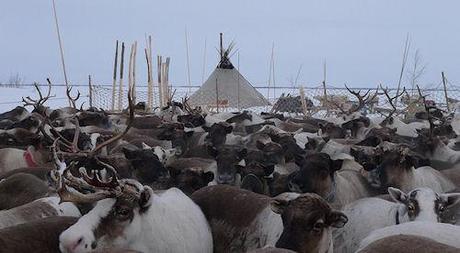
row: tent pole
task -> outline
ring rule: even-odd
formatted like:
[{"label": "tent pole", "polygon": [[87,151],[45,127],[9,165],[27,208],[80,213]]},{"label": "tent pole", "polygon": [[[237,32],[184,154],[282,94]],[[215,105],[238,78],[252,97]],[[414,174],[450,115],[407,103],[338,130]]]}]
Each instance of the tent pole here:
[{"label": "tent pole", "polygon": [[216,78],[216,112],[219,113],[219,101],[218,86],[218,78]]},{"label": "tent pole", "polygon": [[220,51],[221,61],[223,57],[223,33],[220,33]]},{"label": "tent pole", "polygon": [[238,73],[238,79],[237,96],[237,108],[239,112],[240,110],[240,55],[238,51],[237,57],[237,61],[238,61],[237,65]]}]

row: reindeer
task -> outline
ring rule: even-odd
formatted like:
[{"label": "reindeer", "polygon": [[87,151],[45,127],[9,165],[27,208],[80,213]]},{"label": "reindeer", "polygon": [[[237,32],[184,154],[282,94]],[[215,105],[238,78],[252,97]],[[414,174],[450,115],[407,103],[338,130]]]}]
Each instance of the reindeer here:
[{"label": "reindeer", "polygon": [[[110,175],[106,181],[100,180],[103,178],[100,172],[94,172],[91,178],[85,169],[80,169],[81,178],[76,178],[70,174],[71,165],[62,172],[62,176],[58,176],[59,194],[62,202],[91,203],[96,203],[94,209],[85,215],[75,224],[60,235],[60,250],[65,253],[72,252],[89,252],[100,248],[115,247],[127,248],[143,252],[198,252],[211,253],[213,248],[210,228],[201,210],[194,202],[178,189],[174,188],[161,192],[155,192],[148,186],[144,186],[135,180],[129,179],[119,180],[114,168],[106,165]],[[89,188],[93,193],[84,194]]]}]

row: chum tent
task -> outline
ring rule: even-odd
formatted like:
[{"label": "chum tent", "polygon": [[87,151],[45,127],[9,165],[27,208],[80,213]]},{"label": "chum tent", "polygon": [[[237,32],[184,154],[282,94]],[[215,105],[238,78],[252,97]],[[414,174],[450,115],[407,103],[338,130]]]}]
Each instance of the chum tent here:
[{"label": "chum tent", "polygon": [[225,51],[222,46],[222,33],[221,35],[221,46],[220,61],[216,68],[209,77],[195,93],[189,97],[188,103],[193,106],[223,107],[243,109],[246,108],[262,106],[269,106],[270,104],[267,99],[252,86],[238,71],[229,60],[229,55],[234,45],[232,42]]}]

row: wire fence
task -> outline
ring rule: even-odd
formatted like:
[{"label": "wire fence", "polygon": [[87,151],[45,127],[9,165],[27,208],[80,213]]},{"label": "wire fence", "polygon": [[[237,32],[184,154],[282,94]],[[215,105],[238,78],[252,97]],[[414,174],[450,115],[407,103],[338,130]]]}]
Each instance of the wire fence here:
[{"label": "wire fence", "polygon": [[[257,112],[268,111],[272,111],[274,104],[278,112],[282,112],[297,113],[301,112],[300,87],[286,86],[280,86],[274,87],[253,87],[260,93],[266,97],[270,102],[272,106],[249,108],[249,110]],[[431,88],[425,88],[421,90],[423,95],[427,95],[427,99],[434,101],[438,107],[446,109],[447,105],[446,100],[446,92],[448,98],[447,100],[451,106],[459,101],[460,95],[460,87],[451,85],[445,90],[438,86]],[[22,105],[22,96],[36,96],[33,84],[9,85],[0,85],[0,93],[10,90],[11,95],[6,98],[2,97],[0,105]],[[104,85],[94,85],[91,92],[92,98],[92,106],[106,110],[112,110],[112,84]],[[310,107],[317,107],[322,105],[324,101],[324,95],[325,89],[321,86],[314,87],[303,87],[306,104]],[[327,98],[356,104],[357,100],[345,87],[336,87],[328,85],[326,89]],[[53,84],[52,89],[52,94],[56,96],[49,100],[54,107],[67,106],[66,88],[66,84]],[[174,95],[172,100],[180,101],[185,97],[189,96],[201,87],[199,86],[184,86],[172,85],[171,89]],[[90,105],[89,96],[91,94],[87,85],[72,85],[74,88],[73,92],[80,91],[81,93],[80,103],[85,103],[85,107]],[[148,94],[146,85],[136,85],[136,102],[147,101]],[[405,95],[400,101],[400,106],[404,106],[404,103],[411,97],[418,97],[418,91],[415,89],[406,89]],[[388,102],[380,89],[379,91],[378,101],[374,104],[378,107],[389,108]],[[362,91],[362,94],[369,90],[371,94],[379,89],[374,88],[349,88],[354,91]],[[122,91],[122,108],[126,108],[128,103],[126,95],[127,90]],[[397,92],[397,88],[387,88],[388,92],[390,96],[394,96]],[[153,107],[159,107],[158,98],[154,96]],[[239,108],[225,108],[224,105],[220,110],[236,110]],[[48,85],[44,84],[37,84],[40,89],[44,89]],[[117,89],[115,100],[117,106],[119,92]],[[155,87],[153,93],[158,94],[157,87]]]}]

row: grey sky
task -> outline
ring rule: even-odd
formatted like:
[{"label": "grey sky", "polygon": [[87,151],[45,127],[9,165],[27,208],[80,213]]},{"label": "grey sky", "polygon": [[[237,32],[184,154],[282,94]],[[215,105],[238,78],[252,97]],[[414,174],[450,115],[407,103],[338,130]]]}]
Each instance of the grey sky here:
[{"label": "grey sky", "polygon": [[[218,32],[224,32],[227,43],[234,38],[240,53],[241,72],[255,85],[262,85],[268,80],[269,62],[271,46],[275,42],[276,80],[278,85],[287,85],[295,76],[299,65],[304,65],[299,81],[308,85],[317,85],[322,78],[322,62],[327,59],[329,81],[335,85],[375,86],[380,82],[392,87],[397,82],[404,40],[407,33],[411,35],[413,52],[418,48],[428,69],[423,78],[423,83],[439,83],[440,71],[444,70],[451,81],[455,83],[460,80],[460,34],[459,1],[399,0],[270,1],[266,0],[203,1],[101,0],[56,0],[70,79],[73,83],[86,82],[87,75],[91,73],[96,82],[110,83],[115,40],[119,39],[128,42],[138,40],[139,46],[138,69],[139,83],[145,80],[145,66],[142,52],[144,45],[144,33],[152,34],[154,38],[154,53],[172,57],[170,80],[174,84],[186,84],[185,27],[188,28],[192,84],[201,84],[204,42],[208,38],[206,77],[217,64]],[[56,82],[63,82],[52,10],[51,0],[0,0],[0,80],[7,81],[11,74],[19,73],[28,82],[38,81],[43,82],[48,75]]]}]

